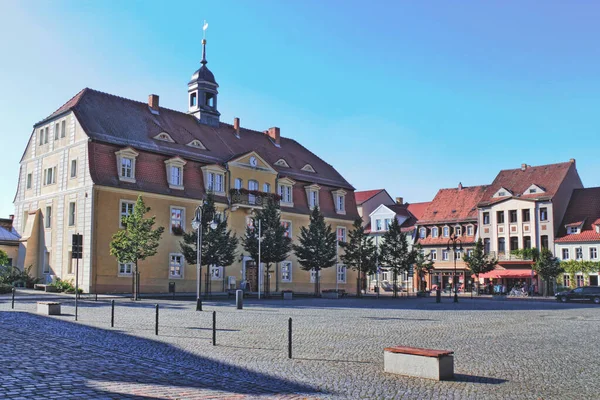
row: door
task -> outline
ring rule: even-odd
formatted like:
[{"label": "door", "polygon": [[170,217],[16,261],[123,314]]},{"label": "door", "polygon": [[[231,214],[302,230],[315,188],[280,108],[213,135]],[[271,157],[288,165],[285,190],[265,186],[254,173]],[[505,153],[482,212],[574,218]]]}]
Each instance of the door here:
[{"label": "door", "polygon": [[596,275],[590,275],[589,278],[589,285],[592,286],[598,286],[598,276]]},{"label": "door", "polygon": [[258,287],[258,269],[256,264],[254,261],[248,260],[245,264],[245,279],[247,283],[246,289],[247,291],[256,292]]}]

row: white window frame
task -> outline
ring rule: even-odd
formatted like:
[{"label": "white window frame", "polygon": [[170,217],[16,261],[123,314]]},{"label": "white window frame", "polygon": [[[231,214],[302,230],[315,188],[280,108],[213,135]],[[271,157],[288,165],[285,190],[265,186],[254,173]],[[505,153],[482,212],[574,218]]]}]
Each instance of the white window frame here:
[{"label": "white window frame", "polygon": [[[180,253],[170,253],[169,256],[169,269],[168,276],[169,274],[169,279],[183,279],[184,277],[185,261],[183,255]],[[178,265],[180,273],[178,275],[174,274],[173,273],[173,268],[177,266]],[[179,257],[180,259],[180,263],[175,265],[174,259],[175,257]]]},{"label": "white window frame", "polygon": [[[489,225],[491,222],[490,216],[490,212],[488,211],[482,213],[482,221],[483,225]],[[487,218],[487,223],[486,220],[486,216]]]},{"label": "white window frame", "polygon": [[545,222],[549,221],[548,216],[548,211],[547,207],[540,207],[539,212],[540,221]]},{"label": "white window frame", "polygon": [[56,122],[54,126],[54,140],[58,140],[59,138],[59,122]]},{"label": "white window frame", "polygon": [[382,229],[382,225],[381,221],[383,220],[379,219],[376,219],[375,222],[375,230],[377,231],[381,231]]},{"label": "white window frame", "polygon": [[[561,252],[562,259],[564,260],[568,260],[570,256],[569,248],[563,248]],[[566,253],[566,258],[565,256]]]},{"label": "white window frame", "polygon": [[240,178],[236,178],[234,182],[234,188],[238,190],[243,188],[243,180]]},{"label": "white window frame", "polygon": [[[123,217],[128,216],[134,210],[135,206],[135,201],[121,199],[119,203],[119,227],[122,229],[126,227],[122,224],[122,221]],[[124,214],[123,210],[123,204],[127,204],[128,207]],[[131,206],[131,210],[129,210],[129,206]]]},{"label": "white window frame", "polygon": [[[347,238],[347,231],[346,227],[338,226],[336,229],[336,240],[339,242],[346,242]],[[341,237],[342,237],[342,240],[340,240],[340,231],[344,232],[343,233]]]},{"label": "white window frame", "polygon": [[177,219],[173,217],[173,211],[175,210],[179,210],[180,212],[180,219],[179,219],[181,231],[185,231],[185,209],[184,207],[176,206],[170,206],[169,223],[169,229],[171,234],[173,234],[172,227],[173,229],[173,222],[178,220]]},{"label": "white window frame", "polygon": [[442,229],[443,235],[443,237],[449,237],[450,233],[449,235],[449,228],[448,226],[444,226]]},{"label": "white window frame", "polygon": [[72,161],[71,159],[70,170],[70,178],[76,178],[77,176],[77,159],[73,159]]},{"label": "white window frame", "polygon": [[287,224],[287,229],[285,235],[286,233],[287,237],[292,238],[293,236],[292,225],[292,221],[290,220],[281,220],[281,224],[285,227],[286,225],[284,224]]},{"label": "white window frame", "polygon": [[50,167],[45,169],[44,170],[44,178],[43,182],[44,186],[46,186],[51,185],[56,183],[56,179],[57,169],[56,167]]},{"label": "white window frame", "polygon": [[271,187],[270,183],[266,183],[266,181],[263,185],[263,192],[266,193],[270,193],[271,191]]},{"label": "white window frame", "polygon": [[[123,277],[132,276],[133,267],[133,263],[119,263],[118,261],[117,265],[118,269],[117,270],[117,274],[119,277]],[[123,269],[120,267],[124,267]],[[126,271],[129,270],[129,272]]]},{"label": "white window frame", "polygon": [[75,226],[77,221],[77,205],[75,201],[71,201],[70,203],[69,201],[68,221],[68,226]]},{"label": "white window frame", "polygon": [[26,176],[26,188],[27,190],[32,189],[32,182],[33,178],[32,173],[28,173]]},{"label": "white window frame", "polygon": [[432,260],[434,261],[437,260],[437,251],[436,249],[433,249],[430,251],[431,259]]},{"label": "white window frame", "polygon": [[385,231],[388,231],[390,226],[392,222],[392,219],[390,218],[385,218],[384,221],[384,225]]},{"label": "white window frame", "polygon": [[426,238],[426,228],[423,227],[419,229],[419,238],[423,239]]},{"label": "white window frame", "polygon": [[170,184],[174,186],[183,186],[183,168],[179,166],[172,166],[174,165],[170,166]]},{"label": "white window frame", "polygon": [[167,182],[170,189],[177,190],[184,190],[184,168],[187,162],[180,157],[177,156],[164,161],[166,168]]},{"label": "white window frame", "polygon": [[[117,157],[117,171],[119,180],[124,182],[135,183],[136,172],[135,169],[137,156],[140,154],[128,147],[123,149],[116,152],[115,153]],[[125,160],[131,161],[129,166],[125,166],[124,163]]]},{"label": "white window frame", "polygon": [[454,231],[456,236],[462,236],[462,227],[460,226],[455,226],[455,231]]},{"label": "white window frame", "polygon": [[473,249],[468,249],[467,252],[467,254],[470,258],[473,254]]},{"label": "white window frame", "polygon": [[583,248],[580,246],[575,248],[575,259],[578,260],[582,260],[583,258]]},{"label": "white window frame", "polygon": [[134,159],[129,157],[122,157],[121,159],[121,163],[120,176],[123,178],[129,179],[133,179],[133,169]]},{"label": "white window frame", "polygon": [[467,236],[473,236],[474,234],[474,229],[473,225],[468,225],[467,228]]},{"label": "white window frame", "polygon": [[448,261],[449,259],[449,253],[450,253],[449,251],[444,249],[443,251],[442,249],[442,261]]},{"label": "white window frame", "polygon": [[311,209],[315,207],[319,206],[319,201],[318,191],[316,190],[310,190],[309,193],[309,206]]},{"label": "white window frame", "polygon": [[598,258],[598,254],[597,249],[596,247],[590,247],[589,250],[589,254],[590,260],[594,260]]},{"label": "white window frame", "polygon": [[223,280],[223,267],[219,266],[211,265],[210,267],[210,271],[211,281],[216,281]]},{"label": "white window frame", "polygon": [[45,228],[47,229],[51,229],[52,227],[52,206],[50,205],[51,206],[46,206],[46,211],[44,216],[45,218]]},{"label": "white window frame", "polygon": [[435,227],[431,228],[431,234],[432,238],[437,238],[439,235],[439,228]]},{"label": "white window frame", "polygon": [[347,275],[347,269],[346,265],[342,264],[337,264],[336,267],[336,275],[337,283],[340,283],[344,284],[346,283]]},{"label": "white window frame", "polygon": [[292,186],[288,185],[284,185],[280,184],[279,187],[279,194],[281,197],[281,203],[285,204],[285,205],[289,204],[293,204],[293,193]]},{"label": "white window frame", "polygon": [[61,132],[60,136],[61,138],[65,138],[66,136],[66,120],[62,120],[61,123]]},{"label": "white window frame", "polygon": [[[293,266],[292,261],[284,261],[280,263],[281,277],[281,282],[284,283],[291,283],[293,280],[293,274],[292,276]],[[287,277],[285,277],[286,272],[287,273]]]}]

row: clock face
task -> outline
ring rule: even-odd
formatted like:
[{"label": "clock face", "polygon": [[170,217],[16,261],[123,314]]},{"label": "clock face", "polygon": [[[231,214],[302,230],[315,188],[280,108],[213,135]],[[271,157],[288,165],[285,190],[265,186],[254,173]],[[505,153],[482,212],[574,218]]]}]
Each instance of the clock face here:
[{"label": "clock face", "polygon": [[258,166],[257,165],[257,161],[256,157],[252,156],[254,157],[250,157],[250,165],[254,167]]}]

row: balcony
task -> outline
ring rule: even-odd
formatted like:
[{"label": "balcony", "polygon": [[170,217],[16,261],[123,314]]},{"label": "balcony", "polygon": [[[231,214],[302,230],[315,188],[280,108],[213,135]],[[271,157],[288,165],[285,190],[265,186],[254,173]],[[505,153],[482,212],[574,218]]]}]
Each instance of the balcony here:
[{"label": "balcony", "polygon": [[498,261],[528,261],[532,262],[534,258],[534,252],[530,249],[523,249],[525,250],[520,250],[516,253],[510,252],[500,252],[490,251],[488,254],[492,257],[497,258]]},{"label": "balcony", "polygon": [[261,208],[268,203],[269,199],[272,199],[279,208],[279,202],[281,198],[279,195],[272,193],[268,193],[259,191],[243,189],[231,189],[229,193],[231,199],[232,209],[235,210],[240,207],[245,208]]}]

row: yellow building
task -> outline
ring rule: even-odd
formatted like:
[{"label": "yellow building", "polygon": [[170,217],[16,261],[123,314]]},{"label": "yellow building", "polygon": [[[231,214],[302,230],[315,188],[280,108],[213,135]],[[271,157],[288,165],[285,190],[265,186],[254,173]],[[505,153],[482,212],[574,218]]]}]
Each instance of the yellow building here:
[{"label": "yellow building", "polygon": [[[141,292],[168,292],[169,282],[176,282],[177,292],[196,292],[196,265],[187,265],[180,249],[181,231],[190,231],[194,211],[208,192],[214,192],[218,211],[227,215],[230,227],[239,237],[243,237],[248,221],[267,195],[280,195],[281,218],[295,243],[302,227],[308,225],[310,210],[317,204],[342,241],[358,216],[352,187],[334,168],[292,139],[282,137],[277,126],[261,132],[242,128],[237,117],[232,125],[221,122],[217,106],[218,84],[206,64],[204,47],[201,65],[188,84],[188,113],[159,107],[159,96],[150,95],[147,103],[135,101],[86,88],[45,119],[36,124],[20,164],[20,177],[15,203],[16,213],[14,225],[21,238],[19,267],[32,265],[36,275],[48,281],[54,276],[74,280],[75,263],[71,258],[72,234],[83,234],[83,258],[80,262],[79,281],[86,292],[130,292],[132,288],[132,266],[118,263],[108,250],[112,236],[120,227],[120,218],[130,212],[138,195],[142,195],[158,225],[166,228],[157,255],[139,263]],[[257,268],[240,246],[237,261],[226,269],[215,265],[210,271],[212,292],[238,287],[245,280],[255,292],[257,284]],[[271,292],[289,289],[299,292],[313,291],[314,273],[302,270],[294,255],[271,270]],[[321,271],[321,289],[339,288],[354,292],[356,276],[342,265]]]}]

